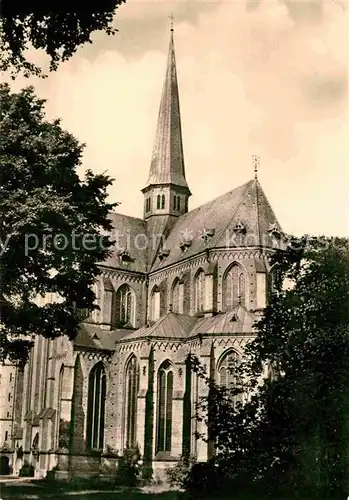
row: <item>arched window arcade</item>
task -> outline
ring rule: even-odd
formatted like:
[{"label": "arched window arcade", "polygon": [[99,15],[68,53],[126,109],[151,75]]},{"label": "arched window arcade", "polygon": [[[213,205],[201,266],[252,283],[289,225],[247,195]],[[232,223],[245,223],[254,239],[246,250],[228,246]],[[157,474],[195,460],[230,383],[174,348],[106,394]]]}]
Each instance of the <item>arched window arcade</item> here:
[{"label": "arched window arcade", "polygon": [[[230,349],[231,350],[226,351],[219,362],[217,369],[217,381],[220,386],[225,388],[229,390],[236,389],[240,382],[238,374],[237,369],[239,365],[240,357],[234,350]],[[240,401],[242,396],[239,394],[232,394],[232,402],[234,405],[238,401]]]},{"label": "arched window arcade", "polygon": [[155,321],[160,318],[160,290],[158,286],[155,286],[152,291],[151,293],[150,302],[150,316],[152,321]]},{"label": "arched window arcade", "polygon": [[134,312],[135,306],[134,295],[131,289],[127,284],[123,284],[118,288],[116,295],[116,323],[118,327],[134,327]]},{"label": "arched window arcade", "polygon": [[246,297],[246,283],[245,272],[239,264],[234,263],[229,269],[225,275],[223,281],[224,304],[225,310],[229,310],[239,305],[245,306],[247,302]]},{"label": "arched window arcade", "polygon": [[140,375],[139,366],[136,356],[132,355],[127,364],[125,376],[125,441],[126,447],[134,447],[137,443],[137,402],[139,387],[139,379]]},{"label": "arched window arcade", "polygon": [[103,363],[99,362],[92,369],[89,376],[88,395],[87,427],[87,447],[90,449],[102,449],[104,441],[104,431],[105,409],[106,385],[106,375]]},{"label": "arched window arcade", "polygon": [[205,293],[205,274],[203,270],[199,270],[195,277],[194,282],[194,313],[200,313],[204,311]]},{"label": "arched window arcade", "polygon": [[171,452],[172,436],[172,419],[173,397],[173,375],[172,366],[169,361],[165,361],[160,367],[158,373],[158,377],[157,400],[158,404],[157,415],[157,429],[156,452]]}]

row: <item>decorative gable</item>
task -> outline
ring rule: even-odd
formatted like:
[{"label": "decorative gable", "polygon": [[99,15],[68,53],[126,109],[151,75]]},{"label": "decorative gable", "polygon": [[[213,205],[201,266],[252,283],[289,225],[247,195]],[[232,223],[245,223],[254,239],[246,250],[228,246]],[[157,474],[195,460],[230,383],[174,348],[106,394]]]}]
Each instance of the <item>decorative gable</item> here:
[{"label": "decorative gable", "polygon": [[120,251],[119,257],[122,263],[128,264],[129,263],[134,261],[134,260],[131,256],[130,252],[125,248],[121,253]]},{"label": "decorative gable", "polygon": [[188,249],[192,244],[192,239],[184,239],[180,241],[180,245],[179,245],[182,252]]},{"label": "decorative gable", "polygon": [[244,224],[240,221],[238,221],[235,225],[233,229],[234,232],[238,234],[245,234],[246,232],[246,228],[245,224]]},{"label": "decorative gable", "polygon": [[273,237],[279,239],[280,239],[282,235],[281,232],[278,227],[276,223],[275,222],[271,224],[269,224],[269,226],[268,233]]},{"label": "decorative gable", "polygon": [[159,251],[159,255],[158,256],[160,260],[162,260],[166,258],[170,253],[170,249],[164,248]]}]

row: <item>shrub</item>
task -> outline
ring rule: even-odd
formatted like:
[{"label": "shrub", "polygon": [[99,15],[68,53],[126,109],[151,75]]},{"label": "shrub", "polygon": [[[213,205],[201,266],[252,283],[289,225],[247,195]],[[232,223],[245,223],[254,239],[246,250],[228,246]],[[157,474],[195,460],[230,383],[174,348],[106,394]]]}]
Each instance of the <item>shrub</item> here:
[{"label": "shrub", "polygon": [[134,447],[129,447],[125,448],[124,452],[122,457],[120,457],[118,469],[118,476],[121,483],[126,486],[135,486],[137,483],[139,475],[139,462],[141,457],[138,445]]},{"label": "shrub", "polygon": [[198,498],[207,495],[211,494],[221,486],[219,479],[219,470],[212,461],[202,463],[195,463],[190,470],[187,477],[184,485],[187,492],[191,497]]},{"label": "shrub", "polygon": [[28,462],[24,462],[24,463],[19,472],[19,476],[22,477],[34,477],[34,469],[33,465],[29,464]]},{"label": "shrub", "polygon": [[177,487],[185,490],[189,479],[189,475],[192,468],[196,461],[196,458],[191,456],[189,457],[185,457],[181,456],[179,462],[173,467],[167,469],[166,472],[168,483],[173,487]]}]

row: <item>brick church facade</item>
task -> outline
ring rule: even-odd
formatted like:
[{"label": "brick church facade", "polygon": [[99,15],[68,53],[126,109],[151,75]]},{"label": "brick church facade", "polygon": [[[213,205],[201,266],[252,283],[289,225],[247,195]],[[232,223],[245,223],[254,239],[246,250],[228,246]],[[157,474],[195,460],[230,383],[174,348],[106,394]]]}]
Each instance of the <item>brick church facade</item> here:
[{"label": "brick church facade", "polygon": [[33,465],[36,477],[43,477],[51,470],[58,476],[112,474],[125,448],[138,446],[144,463],[156,478],[168,467],[176,463],[185,451],[202,461],[208,458],[208,446],[204,441],[195,439],[194,433],[203,431],[203,424],[194,418],[196,401],[208,391],[201,380],[187,370],[186,359],[189,353],[195,354],[210,375],[223,384],[229,384],[228,362],[238,362],[247,341],[253,337],[253,326],[267,304],[271,283],[269,257],[282,240],[282,230],[256,177],[190,212],[188,206],[190,191],[185,176],[177,79],[173,35],[171,31],[168,60],[148,181],[144,189],[144,218],[140,219],[116,213],[111,213],[116,239],[113,255],[100,265],[101,274],[94,288],[99,306],[82,324],[80,332],[74,343],[63,337],[53,340],[37,338],[24,373],[9,365],[1,367],[1,448],[3,458],[8,457],[13,474],[17,474],[25,462]]}]

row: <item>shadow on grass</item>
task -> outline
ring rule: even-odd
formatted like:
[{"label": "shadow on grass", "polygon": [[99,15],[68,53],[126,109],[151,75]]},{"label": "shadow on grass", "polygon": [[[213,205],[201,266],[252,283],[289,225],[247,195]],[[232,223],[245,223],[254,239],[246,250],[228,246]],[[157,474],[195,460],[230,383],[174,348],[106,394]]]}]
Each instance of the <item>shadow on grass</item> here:
[{"label": "shadow on grass", "polygon": [[60,500],[63,498],[67,500],[99,500],[97,499],[107,500],[111,499],[116,500],[182,500],[183,494],[175,491],[153,492],[145,492],[136,487],[124,487],[108,482],[86,481],[80,480],[72,482],[38,481],[33,481],[23,483],[4,483],[0,485],[0,492],[1,500],[13,499],[34,500],[44,499],[55,500]]}]

